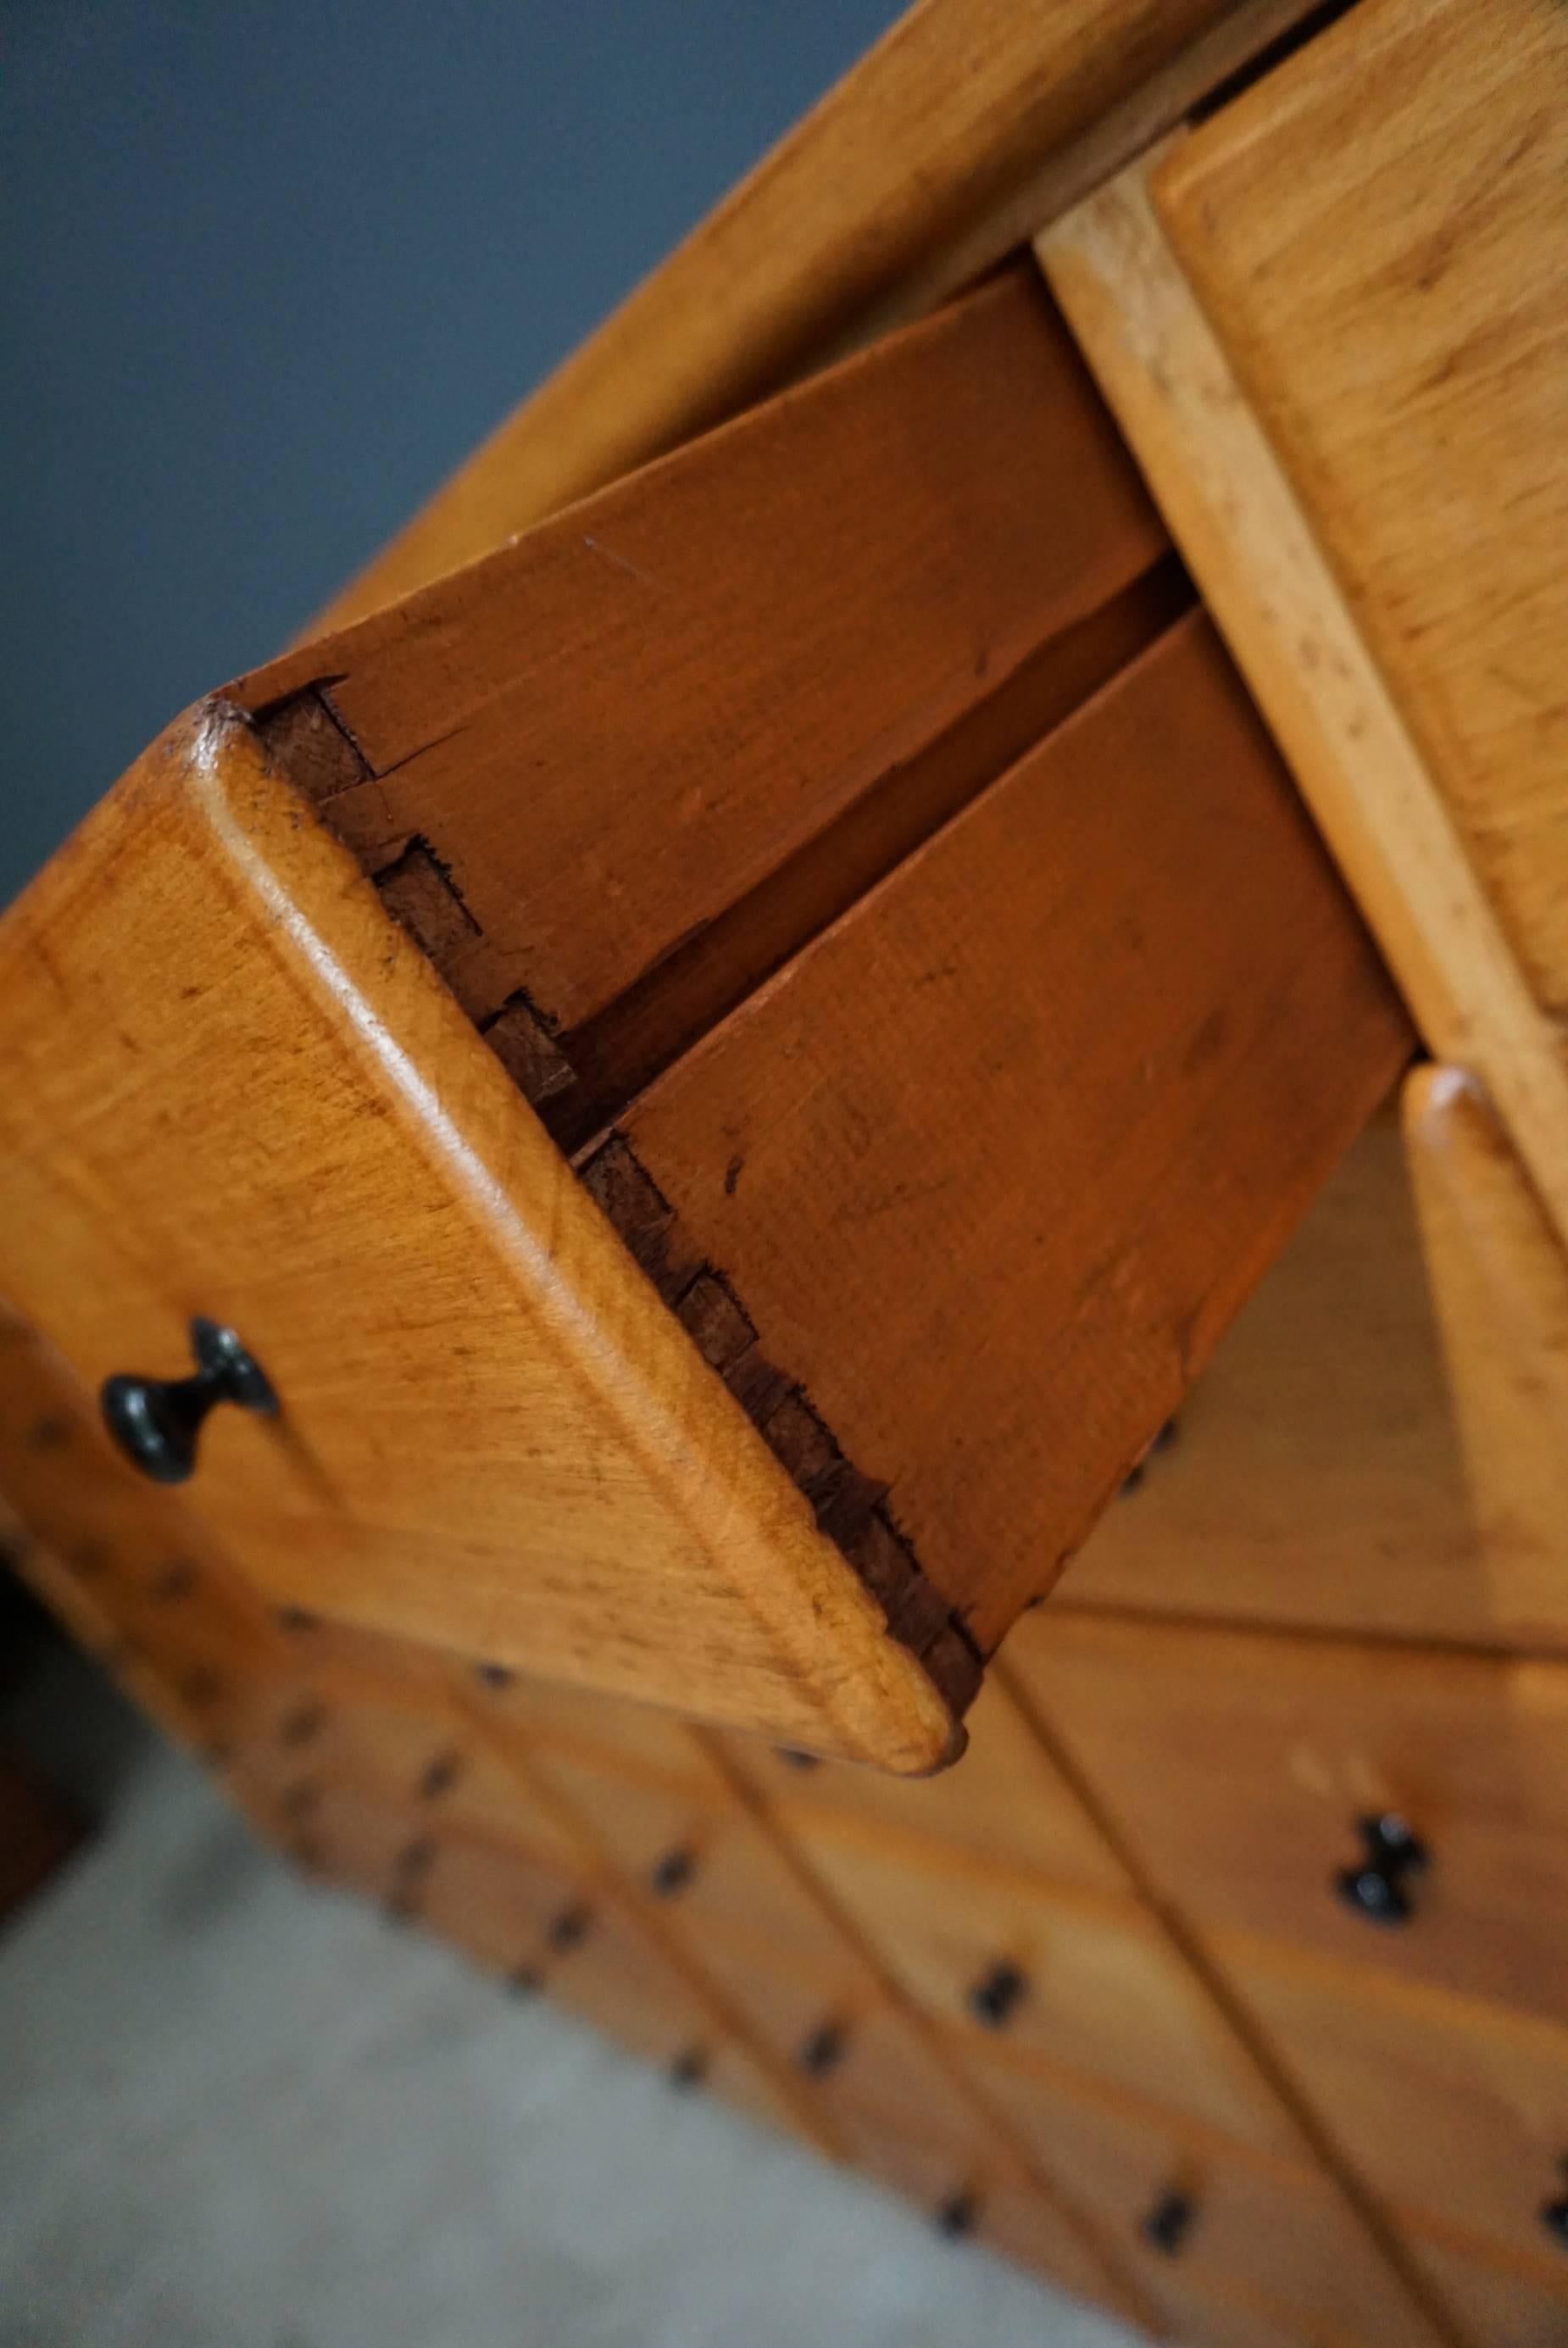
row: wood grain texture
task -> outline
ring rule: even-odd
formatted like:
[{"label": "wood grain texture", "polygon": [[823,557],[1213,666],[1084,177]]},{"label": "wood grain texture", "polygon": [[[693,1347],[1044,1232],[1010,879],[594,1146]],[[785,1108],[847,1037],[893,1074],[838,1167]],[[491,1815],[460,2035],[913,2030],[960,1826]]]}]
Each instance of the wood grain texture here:
[{"label": "wood grain texture", "polygon": [[[1088,1777],[1150,1879],[1195,1926],[1274,1935],[1377,1972],[1528,2008],[1568,2025],[1568,1981],[1561,1960],[1560,1921],[1568,1890],[1568,1673],[1563,1666],[1070,1615],[1051,1611],[1021,1622],[1006,1646],[1006,1665]],[[1429,1847],[1431,1864],[1411,1889],[1415,1917],[1405,1931],[1382,1930],[1336,1896],[1337,1874],[1364,1858],[1358,1818],[1398,1812]]]},{"label": "wood grain texture", "polygon": [[1501,1128],[1474,1082],[1452,1069],[1423,1068],[1412,1074],[1405,1091],[1405,1131],[1422,1237],[1453,1404],[1483,1580],[1496,1592],[1497,1611],[1545,1631],[1544,1643],[1556,1644],[1568,1593],[1568,1462],[1562,1431],[1568,1423],[1568,1258]]},{"label": "wood grain texture", "polygon": [[[1221,0],[1057,0],[1047,12],[1020,11],[1002,0],[923,0],[494,435],[379,558],[337,598],[323,623],[341,624],[411,592],[772,392],[845,334],[908,272],[920,275],[945,250],[965,273],[987,267],[1044,215],[1015,224],[1008,201],[1195,39],[1239,15],[1244,30],[1198,66],[1199,86],[1222,76],[1275,29],[1276,16]],[[1194,94],[1180,78],[1155,119]],[[964,280],[950,270],[924,299]]]},{"label": "wood grain texture", "polygon": [[[589,1137],[634,1093],[622,1129],[583,1160],[583,1179],[639,1264],[785,1464],[904,1643],[962,1704],[975,1655],[1048,1578],[1202,1361],[1214,1330],[1403,1056],[1403,1021],[1220,655],[1200,631],[1162,636],[1151,667],[1124,666],[1172,616],[1162,534],[1059,326],[1027,273],[1013,275],[380,619],[239,684],[278,761],[324,808],[563,1145]],[[1123,1187],[1095,1209],[1147,1220],[1114,1277],[1083,1285],[1111,1241],[1075,1221],[1109,1166]],[[1074,1090],[1084,1113],[1070,1136],[1040,1122],[1034,1102]],[[886,1039],[904,1028],[944,1083],[918,1086]],[[985,1372],[959,1388],[937,1365],[964,1332]],[[1202,1134],[1163,1190],[1157,1175],[1184,1118]],[[1046,732],[1057,748],[988,791],[992,777]],[[941,1294],[927,1280],[953,1227],[965,1233]],[[539,607],[538,644],[519,676],[519,624]],[[761,1122],[776,1148],[763,1180],[749,1129]],[[855,1400],[855,1437],[836,1423],[827,1393]],[[934,1570],[903,1511],[912,1506],[944,1562]],[[1222,859],[1192,859],[1192,832],[1226,842]]]},{"label": "wood grain texture", "polygon": [[992,2029],[978,2019],[971,1998],[1000,1962],[1016,1969],[1022,1983],[996,2034],[1065,2065],[1085,2084],[1106,2083],[1212,2127],[1236,2141],[1289,2153],[1301,2149],[1294,2121],[1157,1923],[1128,1898],[1064,1890],[1023,1872],[1002,1869],[856,1820],[820,1814],[791,1823],[800,1850],[904,1993],[944,2027],[991,2044]]},{"label": "wood grain texture", "polygon": [[737,1735],[723,1739],[723,1751],[784,1834],[799,1838],[820,1811],[921,1836],[938,1849],[946,1847],[1033,1871],[1057,1883],[1104,1890],[1128,1890],[1126,1872],[1081,1807],[1005,1687],[990,1675],[965,1719],[966,1750],[951,1770],[916,1783],[829,1763],[808,1766],[810,1758],[766,1747]]},{"label": "wood grain texture", "polygon": [[517,1048],[521,1014],[542,1025],[578,1084],[563,1099],[548,1066],[526,1071],[554,1132],[586,1138],[624,1098],[1139,649],[1178,606],[1148,582],[1169,543],[1060,322],[1023,270],[964,303],[526,536],[491,560],[346,634],[306,647],[227,689],[265,724],[280,762],[312,794],[502,1054]]},{"label": "wood grain texture", "polygon": [[1561,552],[1568,527],[1568,317],[1559,294],[1568,263],[1568,21],[1553,0],[1371,0],[1194,134],[1158,177],[1156,199],[1175,246],[1292,478],[1542,1004],[1568,1011],[1568,709],[1562,650],[1568,615]]},{"label": "wood grain texture", "polygon": [[1476,1071],[1488,1087],[1560,1232],[1568,1231],[1568,1081],[1558,1024],[1538,1004],[1440,790],[1319,546],[1300,499],[1245,396],[1155,218],[1141,165],[1098,192],[1051,229],[1037,247],[1047,275],[1213,614],[1434,1052]]},{"label": "wood grain texture", "polygon": [[890,1514],[984,1653],[1054,1576],[1209,1354],[1222,1328],[1398,1066],[1409,1044],[1403,1020],[1245,699],[1203,623],[1183,623],[807,950],[631,1106],[622,1129],[661,1195],[676,1204],[694,1247],[735,1284],[770,1359],[799,1378],[858,1468],[887,1490]]},{"label": "wood grain texture", "polygon": [[1568,2095],[1568,2031],[1537,2017],[1436,1990],[1385,1980],[1360,1967],[1340,1964],[1228,1934],[1214,1941],[1215,1954],[1347,2159],[1387,2203],[1416,2223],[1448,2224],[1527,2264],[1553,2247],[1539,2213],[1563,2189],[1563,2115]]},{"label": "wood grain texture", "polygon": [[[1428,1144],[1412,1124],[1408,1146],[1392,1105],[1363,1134],[1222,1343],[1182,1410],[1173,1440],[1103,1517],[1058,1586],[1053,1605],[1450,1642],[1470,1647],[1560,1651],[1568,1646],[1564,1509],[1553,1389],[1552,1304],[1564,1280],[1554,1235],[1493,1126],[1487,1126],[1482,1173],[1503,1187],[1495,1241],[1507,1251],[1511,1214],[1525,1218],[1522,1246],[1501,1285],[1489,1266],[1493,1224],[1477,1231],[1448,1203],[1448,1170],[1464,1145],[1445,1108]],[[1408,1104],[1448,1098],[1454,1082],[1418,1069],[1407,1084]],[[1487,1115],[1467,1093],[1465,1116]]]},{"label": "wood grain texture", "polygon": [[[1438,2337],[1386,2264],[1330,2179],[1302,2163],[1251,2151],[1132,2097],[1088,2093],[1055,2068],[999,2047],[972,2055],[993,2094],[1047,2165],[1071,2178],[1134,2270],[1155,2306],[1179,2323],[1183,2304],[1166,2289],[1174,2277],[1184,2290],[1209,2291],[1306,2333],[1408,2343],[1432,2343]],[[1178,2249],[1165,2251],[1149,2239],[1144,2224],[1165,2193],[1183,2194],[1192,2213]]]},{"label": "wood grain texture", "polygon": [[236,1560],[273,1597],[484,1655],[652,1694],[733,1722],[771,1719],[774,1734],[910,1768],[932,1766],[953,1741],[949,1712],[700,1355],[637,1274],[497,1063],[337,845],[320,830],[235,714],[211,708],[172,731],[127,778],[8,918],[4,933],[7,1025],[3,1276],[22,1313],[53,1339],[88,1390],[112,1368],[176,1374],[186,1363],[186,1318],[200,1309],[241,1327],[286,1400],[279,1423],[223,1412],[206,1433],[200,1493]]}]

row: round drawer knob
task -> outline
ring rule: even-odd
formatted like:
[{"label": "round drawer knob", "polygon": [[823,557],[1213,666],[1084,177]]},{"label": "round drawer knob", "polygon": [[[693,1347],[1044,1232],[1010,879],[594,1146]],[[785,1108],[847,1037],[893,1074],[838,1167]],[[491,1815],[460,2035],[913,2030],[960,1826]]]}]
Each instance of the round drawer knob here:
[{"label": "round drawer knob", "polygon": [[191,1343],[197,1367],[193,1375],[165,1381],[125,1373],[109,1376],[100,1390],[100,1403],[107,1427],[125,1455],[142,1474],[160,1483],[185,1482],[195,1470],[199,1433],[211,1409],[226,1402],[262,1415],[276,1416],[280,1406],[272,1384],[234,1332],[199,1316],[191,1322]]},{"label": "round drawer knob", "polygon": [[1368,1921],[1389,1927],[1407,1923],[1414,1911],[1408,1883],[1426,1869],[1430,1860],[1428,1849],[1404,1818],[1394,1812],[1357,1818],[1356,1826],[1367,1851],[1361,1863],[1339,1871],[1335,1885],[1343,1901]]},{"label": "round drawer knob", "polygon": [[840,2066],[847,2052],[848,2037],[844,2025],[838,2021],[829,2020],[816,2026],[807,2036],[799,2049],[797,2058],[799,2067],[810,2077],[825,2077]]},{"label": "round drawer knob", "polygon": [[982,2212],[979,2198],[972,2189],[961,2188],[944,2197],[933,2212],[933,2222],[938,2233],[948,2240],[965,2240],[973,2236],[978,2225]]},{"label": "round drawer knob", "polygon": [[1161,2192],[1141,2221],[1140,2230],[1148,2243],[1165,2257],[1174,2258],[1181,2250],[1191,2233],[1198,2214],[1197,2206],[1191,2195],[1177,2187]]},{"label": "round drawer knob", "polygon": [[1028,1989],[1027,1978],[1019,1967],[1009,1961],[997,1961],[969,1990],[966,2002],[971,2014],[987,2028],[999,2029],[1005,2027]]},{"label": "round drawer knob", "polygon": [[695,1850],[687,1845],[678,1845],[665,1853],[651,1870],[649,1881],[655,1894],[663,1899],[673,1899],[690,1885],[697,1873],[697,1859]]}]

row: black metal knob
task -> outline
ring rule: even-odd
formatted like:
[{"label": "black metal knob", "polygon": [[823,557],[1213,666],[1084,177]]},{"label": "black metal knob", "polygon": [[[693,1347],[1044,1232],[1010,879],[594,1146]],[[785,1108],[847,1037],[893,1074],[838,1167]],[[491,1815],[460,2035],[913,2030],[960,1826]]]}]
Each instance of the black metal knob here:
[{"label": "black metal knob", "polygon": [[188,1479],[195,1469],[199,1432],[211,1411],[224,1401],[265,1416],[276,1416],[280,1406],[272,1384],[234,1332],[199,1316],[191,1323],[190,1336],[197,1368],[193,1375],[170,1381],[124,1374],[110,1375],[101,1387],[100,1403],[108,1431],[135,1467],[152,1480],[172,1485]]},{"label": "black metal knob", "polygon": [[818,2025],[810,2033],[798,2050],[797,2060],[800,2068],[812,2077],[825,2077],[841,2065],[847,2050],[847,2033],[842,2024],[833,2019]]},{"label": "black metal knob", "polygon": [[1162,2190],[1140,2223],[1140,2231],[1149,2244],[1165,2257],[1174,2258],[1181,2250],[1191,2233],[1198,2215],[1198,2207],[1191,2193],[1174,2187]]},{"label": "black metal knob", "polygon": [[581,1946],[588,1937],[593,1923],[593,1912],[584,1901],[574,1901],[558,1912],[549,1924],[545,1936],[551,1949],[564,1953]]},{"label": "black metal knob", "polygon": [[1004,1959],[995,1962],[968,1992],[967,2003],[973,2016],[989,2029],[1003,2029],[1028,1990],[1027,1977],[1016,1964]]},{"label": "black metal knob", "polygon": [[975,2233],[982,2214],[982,2208],[978,2195],[970,2188],[959,2188],[944,2197],[932,2213],[934,2226],[939,2234],[949,2240],[965,2240]]},{"label": "black metal knob", "polygon": [[1335,1879],[1339,1898],[1370,1921],[1391,1927],[1406,1923],[1414,1912],[1408,1880],[1422,1874],[1429,1863],[1429,1852],[1405,1819],[1395,1812],[1360,1817],[1355,1824],[1367,1849],[1364,1862],[1339,1871]]},{"label": "black metal knob", "polygon": [[[1542,2205],[1539,2214],[1542,2224],[1562,2249],[1568,2249],[1568,2191],[1564,2191]],[[1558,2166],[1565,2183],[1568,2184],[1568,2157],[1559,2160]]]},{"label": "black metal knob", "polygon": [[650,1885],[656,1896],[665,1899],[673,1898],[688,1887],[696,1875],[698,1863],[696,1851],[689,1845],[676,1845],[664,1854],[650,1872]]},{"label": "black metal knob", "polygon": [[710,2067],[710,2058],[707,2050],[698,2045],[681,2050],[670,2063],[666,2075],[669,2085],[680,2093],[690,2092],[701,2086]]}]

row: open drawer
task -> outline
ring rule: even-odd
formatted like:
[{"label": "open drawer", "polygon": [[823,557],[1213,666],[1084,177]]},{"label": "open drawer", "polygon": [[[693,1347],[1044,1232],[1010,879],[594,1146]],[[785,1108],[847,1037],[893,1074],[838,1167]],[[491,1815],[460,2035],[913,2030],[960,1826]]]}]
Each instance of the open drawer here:
[{"label": "open drawer", "polygon": [[[204,1533],[267,1600],[906,1773],[951,1758],[985,1657],[1089,1529],[1409,1050],[1406,1018],[1039,283],[1016,271],[409,599],[232,685],[177,723],[85,825],[0,931],[0,1282],[78,1401],[117,1375],[127,1441],[150,1470],[186,1471]],[[189,1390],[195,1320],[239,1334],[281,1406],[194,1414],[247,1394],[216,1356]]]}]

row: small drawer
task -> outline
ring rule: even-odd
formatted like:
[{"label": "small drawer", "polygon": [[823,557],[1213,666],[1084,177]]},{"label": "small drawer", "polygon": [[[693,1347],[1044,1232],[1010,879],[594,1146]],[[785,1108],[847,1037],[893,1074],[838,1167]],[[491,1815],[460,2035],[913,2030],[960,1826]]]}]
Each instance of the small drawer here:
[{"label": "small drawer", "polygon": [[1007,2114],[1048,2172],[1069,2181],[1106,2230],[1114,2250],[1136,2268],[1145,2290],[1158,2305],[1180,2312],[1167,2291],[1171,2279],[1252,2302],[1285,2322],[1422,2348],[1431,2348],[1433,2333],[1377,2246],[1333,2184],[1306,2166],[1250,2155],[1205,2132],[1185,2128],[1149,2107],[1084,2095],[1056,2075],[999,2048],[973,2056],[984,2089]]},{"label": "small drawer", "polygon": [[769,1807],[788,1822],[804,1819],[824,1809],[926,1837],[978,1856],[1034,1871],[1056,1881],[1110,1891],[1127,1889],[1126,1872],[1056,1767],[1010,1694],[993,1679],[987,1683],[966,1717],[970,1743],[959,1762],[933,1778],[903,1779],[782,1751],[735,1735],[726,1739],[726,1750]]},{"label": "small drawer", "polygon": [[320,1726],[311,1742],[311,1764],[322,1776],[377,1787],[409,1812],[411,1830],[427,1812],[433,1814],[457,1788],[466,1760],[457,1721],[449,1713],[355,1696],[345,1701],[318,1681],[314,1684],[321,1713]]},{"label": "small drawer", "polygon": [[715,2048],[728,2037],[698,1993],[616,1900],[601,1894],[588,1903],[584,1930],[559,1946],[561,1916],[552,1921],[541,1972],[542,1985],[552,1999],[633,2053],[668,2068],[676,2085],[701,2085]]},{"label": "small drawer", "polygon": [[885,2003],[885,1995],[872,1971],[851,1943],[843,1942],[834,1963],[804,1965],[784,1959],[764,1941],[719,1928],[688,1930],[679,1914],[671,1913],[666,1925],[688,1958],[760,2042],[805,2085],[814,2103],[828,2110],[843,2075],[860,2075],[866,2055],[868,2022]]},{"label": "small drawer", "polygon": [[[1136,1845],[1151,1875],[1195,1921],[1274,1936],[1401,1975],[1528,2007],[1568,2023],[1568,1965],[1563,1958],[1561,1919],[1568,1910],[1568,1667],[1161,1625],[1157,1628],[1055,1614],[1031,1617],[1007,1643],[1006,1664],[1037,1699]],[[1407,1826],[1419,1850],[1408,1865],[1379,1822]]]},{"label": "small drawer", "polygon": [[819,2151],[827,2149],[795,2106],[753,2055],[732,2039],[715,2041],[698,2077],[690,2082],[706,2094],[760,2125],[804,2140]]},{"label": "small drawer", "polygon": [[910,1996],[944,2023],[1024,2046],[1208,2122],[1245,2142],[1290,2151],[1297,2146],[1295,2127],[1205,1991],[1155,1922],[1127,1900],[1052,1890],[1034,1879],[950,1857],[938,1863],[927,1847],[825,1817],[813,1822],[806,1854]]},{"label": "small drawer", "polygon": [[1568,2240],[1548,2214],[1568,2193],[1568,2031],[1535,2017],[1385,1978],[1372,1972],[1229,1937],[1214,1944],[1226,1971],[1336,2142],[1369,2186],[1386,2201],[1490,2240],[1501,2250],[1550,2267],[1557,2258],[1568,2286]]},{"label": "small drawer", "polygon": [[978,2110],[968,2106],[951,2085],[944,2088],[949,2101],[928,2102],[905,2085],[883,2098],[840,2097],[832,2114],[842,2153],[851,2165],[909,2204],[948,2240],[980,2243],[1029,2268],[1076,2296],[1130,2313],[1126,2299],[1076,2226],[996,2139]]},{"label": "small drawer", "polygon": [[1134,2312],[1082,2234],[1022,2169],[996,2149],[975,2153],[967,2145],[892,2124],[879,2115],[867,2113],[857,2131],[851,2151],[852,2165],[915,2209],[941,2234],[954,2242],[974,2242],[1026,2266],[1074,2297],[1128,2314]]},{"label": "small drawer", "polygon": [[230,1773],[231,1787],[263,1829],[277,1838],[289,1857],[311,1874],[348,1887],[402,1913],[414,1912],[433,1851],[419,1840],[405,1804],[383,1789],[341,1781],[327,1783],[304,1776],[293,1784],[260,1779],[238,1768]]},{"label": "small drawer", "polygon": [[523,1987],[537,1987],[561,1956],[585,1943],[599,1922],[603,1896],[599,1881],[546,1859],[464,1838],[429,1837],[406,1847],[400,1857],[398,1894],[409,1912],[486,1968],[501,1972]]},{"label": "small drawer", "polygon": [[738,1937],[804,1970],[833,1975],[846,1960],[846,1939],[825,1909],[755,1819],[719,1784],[715,1799],[695,1798],[685,1790],[632,1776],[552,1746],[534,1747],[535,1766],[633,1882],[667,1905],[672,1925],[699,1954],[704,1936],[712,1931]]},{"label": "small drawer", "polygon": [[1111,2276],[1083,2234],[1042,2191],[1017,2169],[995,2164],[979,2181],[972,2240],[1024,2267],[1071,2295],[1135,2322],[1142,2312]]}]

